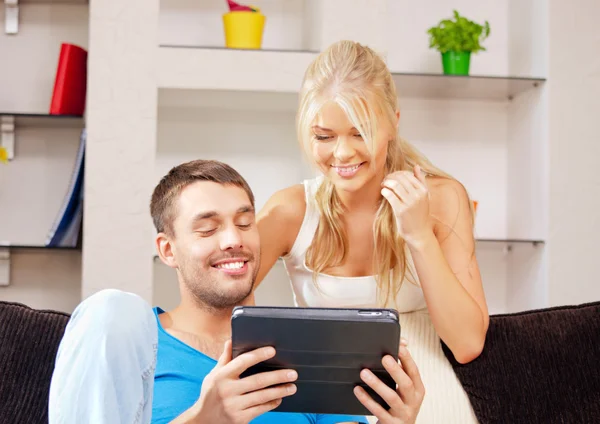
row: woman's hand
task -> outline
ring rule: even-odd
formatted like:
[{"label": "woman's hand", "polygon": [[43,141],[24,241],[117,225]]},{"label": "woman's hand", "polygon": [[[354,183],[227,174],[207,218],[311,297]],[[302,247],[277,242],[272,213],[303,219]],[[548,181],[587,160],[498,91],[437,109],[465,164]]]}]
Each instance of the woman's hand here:
[{"label": "woman's hand", "polygon": [[429,214],[429,193],[425,175],[419,166],[416,165],[413,172],[409,171],[398,171],[388,175],[383,179],[381,192],[390,204],[395,214],[399,234],[409,245],[414,247],[423,240],[425,240],[433,234],[433,226]]},{"label": "woman's hand", "polygon": [[362,370],[361,375],[362,380],[377,393],[390,407],[388,412],[379,404],[361,387],[356,387],[354,392],[358,399],[373,415],[377,417],[380,424],[411,424],[415,422],[425,395],[425,389],[416,365],[404,343],[401,343],[399,354],[401,365],[392,357],[388,355],[382,359],[382,364],[397,384],[397,390],[395,391],[385,384],[369,370]]}]

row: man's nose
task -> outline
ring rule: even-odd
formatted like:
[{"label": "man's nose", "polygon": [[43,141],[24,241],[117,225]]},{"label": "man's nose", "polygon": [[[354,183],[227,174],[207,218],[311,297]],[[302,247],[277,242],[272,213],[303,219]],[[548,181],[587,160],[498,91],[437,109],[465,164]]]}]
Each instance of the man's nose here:
[{"label": "man's nose", "polygon": [[231,225],[221,232],[221,238],[220,242],[222,250],[235,249],[242,248],[243,244],[241,230],[234,225]]}]

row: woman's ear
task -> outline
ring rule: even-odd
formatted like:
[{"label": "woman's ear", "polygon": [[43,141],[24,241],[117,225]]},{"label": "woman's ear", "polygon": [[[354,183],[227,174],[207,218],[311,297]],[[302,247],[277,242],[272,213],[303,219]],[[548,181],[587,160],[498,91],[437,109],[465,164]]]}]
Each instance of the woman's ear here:
[{"label": "woman's ear", "polygon": [[395,112],[396,120],[396,124],[395,122],[396,129],[397,131],[399,124],[400,112],[399,110]]}]

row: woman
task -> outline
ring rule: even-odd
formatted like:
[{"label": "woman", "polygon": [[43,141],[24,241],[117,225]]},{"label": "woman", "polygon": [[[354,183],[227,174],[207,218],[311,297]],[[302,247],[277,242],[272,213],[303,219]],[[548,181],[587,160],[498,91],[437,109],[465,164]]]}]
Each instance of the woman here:
[{"label": "woman", "polygon": [[257,282],[261,281],[279,257],[283,257],[298,307],[395,307],[401,314],[401,330],[420,370],[427,394],[421,408],[420,422],[466,423],[475,420],[468,400],[441,349],[440,338],[449,348],[458,362],[467,363],[476,358],[483,349],[489,316],[474,248],[472,205],[465,189],[459,182],[434,166],[413,147],[398,136],[399,114],[396,89],[390,73],[382,59],[370,49],[354,42],[341,41],[320,54],[307,70],[301,91],[297,122],[298,138],[308,157],[323,175],[277,192],[270,198],[258,217],[262,249],[261,265]]}]

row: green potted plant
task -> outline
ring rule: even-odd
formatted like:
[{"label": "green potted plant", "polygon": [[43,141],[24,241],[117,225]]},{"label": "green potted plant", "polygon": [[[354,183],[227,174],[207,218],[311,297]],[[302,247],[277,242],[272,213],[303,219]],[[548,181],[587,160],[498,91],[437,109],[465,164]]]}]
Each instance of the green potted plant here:
[{"label": "green potted plant", "polygon": [[430,43],[429,47],[437,49],[441,54],[444,74],[465,75],[469,75],[470,60],[471,54],[487,50],[480,44],[490,35],[490,27],[487,20],[482,25],[463,17],[455,9],[453,12],[454,20],[448,19],[443,19],[435,26],[429,28],[427,32],[430,37]]}]

